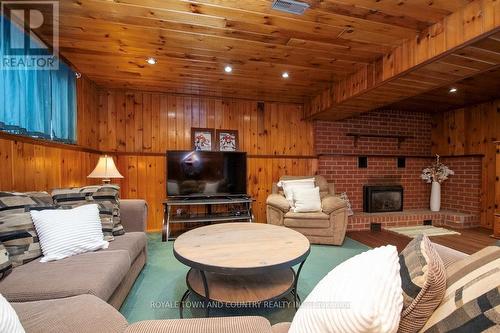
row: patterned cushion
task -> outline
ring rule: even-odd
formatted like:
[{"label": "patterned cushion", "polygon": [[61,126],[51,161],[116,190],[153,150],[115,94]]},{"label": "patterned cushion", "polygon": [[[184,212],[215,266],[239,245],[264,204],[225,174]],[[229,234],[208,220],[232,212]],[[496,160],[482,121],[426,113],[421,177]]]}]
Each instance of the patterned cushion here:
[{"label": "patterned cushion", "polygon": [[500,246],[490,246],[476,253],[449,266],[447,270],[447,288],[442,302],[430,318],[422,330],[422,332],[436,333],[449,332],[500,332]]},{"label": "patterned cushion", "polygon": [[11,192],[0,192],[0,240],[7,250],[13,267],[19,266],[32,260],[42,255],[41,249],[39,243],[29,211],[31,210],[55,209],[52,199],[48,193],[44,192],[13,193]]},{"label": "patterned cushion", "polygon": [[57,205],[63,208],[69,209],[88,204],[98,203],[103,233],[105,240],[110,241],[114,240],[114,236],[122,235],[125,233],[120,220],[119,192],[120,190],[119,186],[113,185],[102,185],[98,186],[90,186],[78,188],[64,189],[57,189],[52,192],[52,198]]},{"label": "patterned cushion", "polygon": [[1,280],[9,274],[12,270],[12,263],[9,257],[8,251],[6,249],[4,245],[0,242],[0,280]]},{"label": "patterned cushion", "polygon": [[399,328],[399,332],[417,332],[421,329],[437,307],[443,298],[446,287],[446,273],[444,265],[441,259],[428,238],[424,235],[419,235],[409,243],[399,256],[400,266],[400,273],[402,280],[402,285],[404,301],[404,305]]}]

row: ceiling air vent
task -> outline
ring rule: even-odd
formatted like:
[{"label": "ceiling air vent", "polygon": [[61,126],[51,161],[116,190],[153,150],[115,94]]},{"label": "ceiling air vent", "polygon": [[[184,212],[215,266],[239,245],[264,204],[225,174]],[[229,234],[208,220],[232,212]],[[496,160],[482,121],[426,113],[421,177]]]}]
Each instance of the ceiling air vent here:
[{"label": "ceiling air vent", "polygon": [[273,9],[281,11],[288,13],[299,15],[302,15],[305,11],[305,10],[309,8],[309,4],[297,1],[291,0],[274,0],[272,6]]}]

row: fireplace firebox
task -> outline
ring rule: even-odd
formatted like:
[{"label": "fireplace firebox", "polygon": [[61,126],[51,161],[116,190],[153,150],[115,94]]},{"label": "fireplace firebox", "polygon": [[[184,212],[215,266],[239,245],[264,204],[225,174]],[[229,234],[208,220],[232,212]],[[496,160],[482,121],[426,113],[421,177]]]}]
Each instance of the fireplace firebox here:
[{"label": "fireplace firebox", "polygon": [[363,188],[363,208],[364,212],[372,213],[383,212],[388,212],[403,211],[403,187],[399,185],[365,185]]}]

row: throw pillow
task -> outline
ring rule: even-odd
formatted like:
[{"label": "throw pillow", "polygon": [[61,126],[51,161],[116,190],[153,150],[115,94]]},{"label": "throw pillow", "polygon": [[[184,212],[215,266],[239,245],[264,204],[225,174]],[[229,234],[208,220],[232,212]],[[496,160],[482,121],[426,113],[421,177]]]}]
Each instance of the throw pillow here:
[{"label": "throw pillow", "polygon": [[0,192],[0,239],[8,253],[13,267],[16,267],[35,259],[42,255],[38,239],[30,214],[30,210],[51,209],[55,209],[52,199],[48,193],[44,192],[30,192],[26,193],[8,192]]},{"label": "throw pillow", "polygon": [[289,333],[302,333],[306,332],[323,333],[391,333],[397,331],[403,302],[397,248],[389,245],[364,252],[344,262],[335,268],[318,283],[299,308],[292,322]]},{"label": "throw pillow", "polygon": [[315,187],[315,185],[314,178],[309,178],[307,179],[303,179],[291,180],[281,181],[276,184],[280,187],[282,187],[285,197],[289,203],[289,204],[292,209],[294,208],[293,189],[294,188],[309,188],[311,189]]},{"label": "throw pillow", "polygon": [[55,203],[62,208],[69,209],[89,204],[98,204],[104,237],[105,240],[112,241],[114,236],[123,235],[125,232],[121,224],[120,216],[119,195],[120,187],[115,185],[99,185],[97,186],[90,186],[78,188],[64,189],[57,189],[52,192],[52,196]]},{"label": "throw pillow", "polygon": [[9,254],[7,250],[4,245],[0,242],[0,281],[9,274],[12,270],[12,263],[9,257]]},{"label": "throw pillow", "polygon": [[107,248],[109,243],[103,240],[103,236],[99,214],[98,204],[91,204],[72,209],[60,210],[31,211],[31,215],[40,239],[40,243],[44,257],[39,262],[45,262],[59,260],[73,255]]},{"label": "throw pillow", "polygon": [[411,241],[401,253],[399,257],[404,301],[404,305],[399,330],[401,332],[417,332],[423,327],[443,298],[446,287],[446,273],[444,264],[427,236],[423,235],[419,235]]},{"label": "throw pillow", "polygon": [[4,333],[24,333],[25,331],[22,325],[16,312],[4,297],[0,293],[0,332]]},{"label": "throw pillow", "polygon": [[294,206],[293,211],[297,213],[302,212],[300,213],[311,212],[317,212],[321,211],[321,203],[320,192],[319,187],[311,188],[313,189],[298,187],[292,189],[293,190]]},{"label": "throw pillow", "polygon": [[420,332],[434,332],[438,333],[451,332],[499,332],[500,326],[500,246],[490,246],[449,266],[447,270],[447,287],[442,302],[432,315]]}]

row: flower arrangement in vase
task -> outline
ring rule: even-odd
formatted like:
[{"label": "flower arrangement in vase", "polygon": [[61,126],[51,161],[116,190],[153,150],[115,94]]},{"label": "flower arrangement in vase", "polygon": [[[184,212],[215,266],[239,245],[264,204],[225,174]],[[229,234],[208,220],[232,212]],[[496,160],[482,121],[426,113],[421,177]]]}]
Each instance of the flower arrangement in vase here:
[{"label": "flower arrangement in vase", "polygon": [[440,162],[440,156],[436,154],[436,160],[431,166],[426,168],[422,170],[421,178],[428,183],[432,183],[430,203],[430,207],[431,211],[440,211],[441,195],[441,183],[448,179],[450,175],[454,175],[454,171],[447,167],[447,166]]}]

